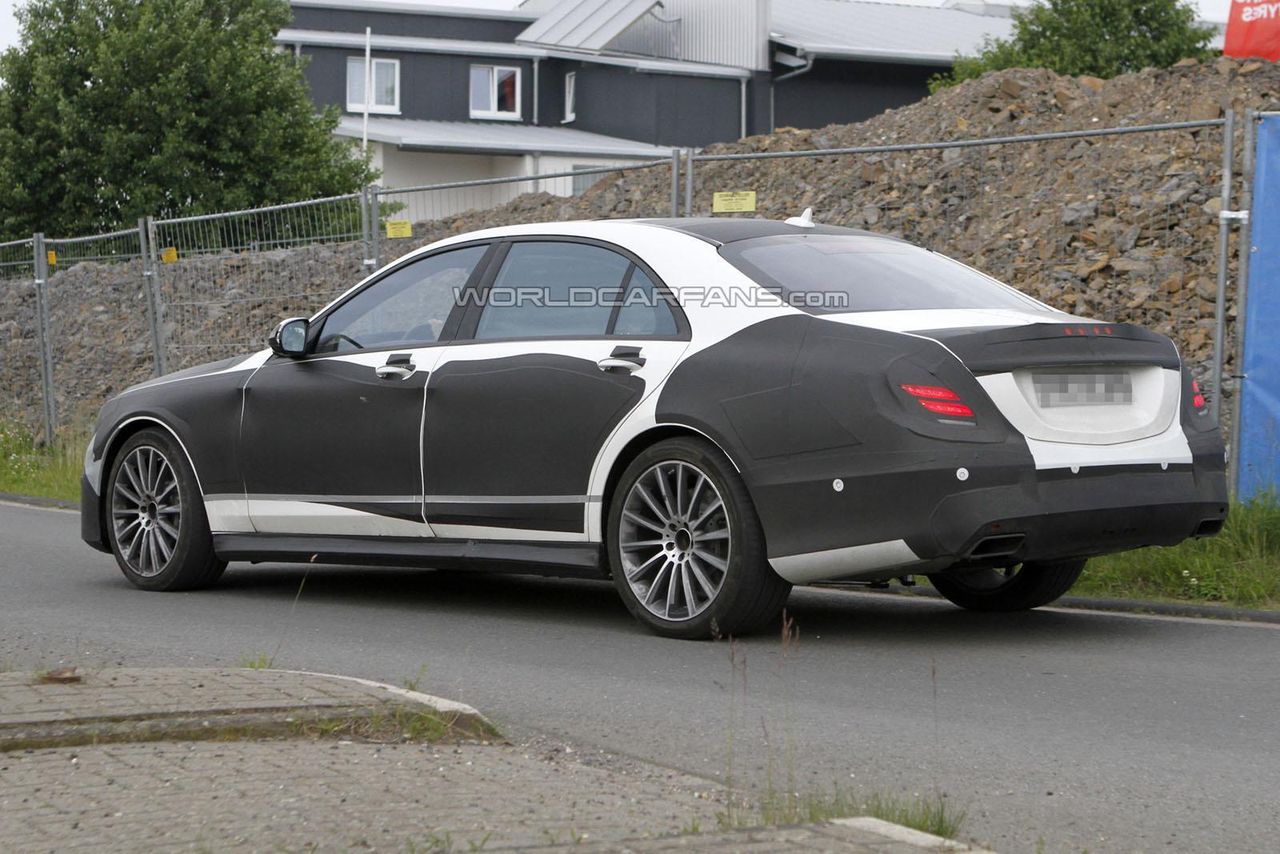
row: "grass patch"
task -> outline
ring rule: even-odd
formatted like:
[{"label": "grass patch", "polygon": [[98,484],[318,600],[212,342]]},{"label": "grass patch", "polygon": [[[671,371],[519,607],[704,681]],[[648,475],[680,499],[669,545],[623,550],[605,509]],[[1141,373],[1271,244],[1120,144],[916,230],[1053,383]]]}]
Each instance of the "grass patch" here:
[{"label": "grass patch", "polygon": [[73,501],[79,500],[84,448],[88,438],[80,433],[59,434],[52,445],[39,444],[29,431],[15,424],[0,422],[0,492]]},{"label": "grass patch", "polygon": [[260,652],[254,655],[247,655],[242,657],[238,662],[238,666],[245,669],[262,670],[271,669],[273,664],[273,659],[268,657],[266,653]]},{"label": "grass patch", "polygon": [[966,813],[949,806],[947,799],[941,796],[929,798],[918,797],[910,798],[884,794],[874,794],[864,802],[864,814],[923,832],[946,838],[954,838],[959,834],[966,817]]},{"label": "grass patch", "polygon": [[1188,541],[1170,548],[1154,547],[1092,559],[1073,591],[1074,595],[1219,603],[1248,608],[1280,608],[1280,502],[1272,495],[1233,505],[1222,533],[1210,539]]},{"label": "grass patch", "polygon": [[749,809],[721,815],[721,826],[727,829],[731,827],[784,826],[820,823],[840,818],[870,816],[944,838],[954,838],[961,832],[967,813],[953,807],[944,796],[899,796],[886,793],[874,793],[864,799],[837,787],[829,792],[810,792],[804,793],[767,791],[754,812]]}]

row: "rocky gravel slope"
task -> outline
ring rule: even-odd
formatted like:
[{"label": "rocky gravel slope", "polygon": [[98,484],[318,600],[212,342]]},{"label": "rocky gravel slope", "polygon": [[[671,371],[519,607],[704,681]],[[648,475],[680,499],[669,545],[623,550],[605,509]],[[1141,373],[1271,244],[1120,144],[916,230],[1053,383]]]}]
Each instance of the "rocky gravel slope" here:
[{"label": "rocky gravel slope", "polygon": [[[959,148],[698,164],[694,212],[708,214],[714,190],[755,190],[760,216],[783,217],[812,206],[817,220],[902,236],[969,262],[1064,310],[1100,319],[1140,323],[1174,336],[1190,361],[1204,370],[1211,357],[1223,134],[1217,127],[1152,133]],[[1226,110],[1280,108],[1280,71],[1275,64],[1224,59],[1103,79],[1063,77],[1047,70],[1014,70],[990,74],[861,123],[808,130],[789,129],[707,149],[707,153],[726,154],[912,144],[1220,118]],[[359,246],[344,245],[181,260],[166,271],[171,368],[252,347],[274,318],[317,306],[359,278]],[[51,276],[58,360],[60,411],[79,420],[104,396],[151,372],[140,269],[86,264]],[[584,218],[669,215],[670,174],[660,166],[605,179],[576,199],[529,193],[500,208],[415,224],[412,239],[382,241],[383,260],[446,235],[497,224]],[[6,331],[0,366],[5,410],[34,422],[40,409],[29,289],[14,281],[0,287],[0,328]]]}]

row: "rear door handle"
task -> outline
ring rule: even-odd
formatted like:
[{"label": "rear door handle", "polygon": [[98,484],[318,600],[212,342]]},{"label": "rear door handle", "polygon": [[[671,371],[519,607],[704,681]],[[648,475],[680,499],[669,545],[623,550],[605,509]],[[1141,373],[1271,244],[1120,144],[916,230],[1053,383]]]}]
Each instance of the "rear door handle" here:
[{"label": "rear door handle", "polygon": [[607,357],[600,359],[597,363],[600,370],[605,371],[624,370],[630,373],[634,373],[645,365],[646,360],[641,354],[640,348],[619,346]]}]

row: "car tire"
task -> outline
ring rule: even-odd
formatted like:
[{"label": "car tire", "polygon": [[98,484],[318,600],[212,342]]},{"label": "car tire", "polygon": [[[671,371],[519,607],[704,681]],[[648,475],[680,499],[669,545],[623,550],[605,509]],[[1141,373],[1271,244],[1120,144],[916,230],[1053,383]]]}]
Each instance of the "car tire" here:
[{"label": "car tire", "polygon": [[655,633],[671,638],[696,639],[745,635],[775,624],[792,588],[769,567],[762,529],[744,482],[727,457],[711,443],[694,437],[663,440],[640,453],[624,471],[610,497],[607,530],[609,565],[615,583],[626,606],[639,621]]},{"label": "car tire", "polygon": [[985,569],[969,572],[929,575],[932,585],[946,598],[960,607],[974,611],[1005,612],[1028,610],[1049,604],[1062,596],[1075,584],[1087,563],[1085,559],[1049,562],[1030,562],[1006,569]]},{"label": "car tire", "polygon": [[199,484],[184,451],[166,431],[147,428],[130,437],[115,455],[103,496],[105,526],[113,555],[127,580],[144,590],[173,591],[200,588],[215,583],[227,566],[216,557]]}]

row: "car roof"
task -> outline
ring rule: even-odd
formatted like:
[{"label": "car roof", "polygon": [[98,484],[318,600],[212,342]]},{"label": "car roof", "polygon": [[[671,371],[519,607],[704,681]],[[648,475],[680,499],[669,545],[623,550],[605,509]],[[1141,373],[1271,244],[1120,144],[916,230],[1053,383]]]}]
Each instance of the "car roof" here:
[{"label": "car roof", "polygon": [[852,235],[892,240],[897,238],[862,230],[830,225],[815,224],[811,227],[803,227],[789,224],[783,221],[760,218],[691,217],[687,218],[659,218],[631,220],[636,223],[661,227],[688,234],[718,246],[739,241],[765,237],[821,234],[826,235]]}]

